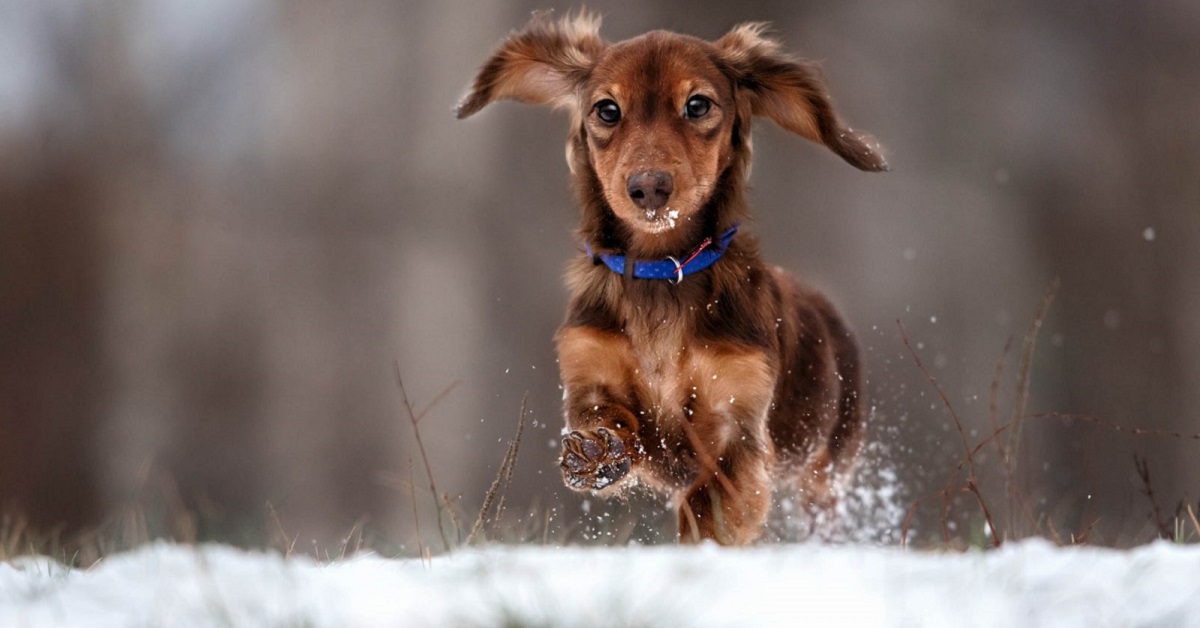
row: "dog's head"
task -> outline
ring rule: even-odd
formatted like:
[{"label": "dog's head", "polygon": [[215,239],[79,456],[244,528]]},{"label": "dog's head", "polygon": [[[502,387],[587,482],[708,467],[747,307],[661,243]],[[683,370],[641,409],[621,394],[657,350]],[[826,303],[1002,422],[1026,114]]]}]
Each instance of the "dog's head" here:
[{"label": "dog's head", "polygon": [[750,126],[753,116],[766,116],[785,129],[827,147],[854,166],[867,171],[887,170],[887,165],[873,139],[840,124],[816,65],[785,55],[778,43],[764,36],[764,24],[742,24],[714,42],[659,30],[612,45],[599,38],[599,18],[582,13],[558,21],[542,13],[506,40],[480,70],[472,89],[456,109],[459,118],[470,116],[494,100],[505,99],[566,109],[572,113],[572,132],[568,142],[568,162],[574,175],[596,188],[630,239],[660,245],[639,248],[677,249],[695,229],[676,229],[681,224],[698,225],[724,182],[741,181],[750,159]]}]

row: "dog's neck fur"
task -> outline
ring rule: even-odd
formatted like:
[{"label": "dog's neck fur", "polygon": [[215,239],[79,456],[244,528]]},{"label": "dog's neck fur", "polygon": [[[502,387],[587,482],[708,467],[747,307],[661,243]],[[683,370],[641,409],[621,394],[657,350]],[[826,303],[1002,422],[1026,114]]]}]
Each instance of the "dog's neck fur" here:
[{"label": "dog's neck fur", "polygon": [[[736,308],[754,300],[738,298],[730,293],[757,289],[768,272],[758,256],[758,245],[750,233],[739,233],[720,260],[705,270],[685,278],[678,286],[666,281],[627,279],[603,266],[579,260],[578,272],[568,274],[568,286],[577,305],[569,315],[567,324],[585,324],[627,334],[643,352],[667,354],[681,349],[679,334],[688,333],[703,338],[716,331],[705,331],[712,321],[754,317]],[[678,250],[646,245],[649,238],[638,238],[615,214],[606,202],[599,180],[587,157],[586,146],[574,146],[573,183],[581,208],[581,224],[577,235],[595,251],[619,252],[637,259],[655,259],[689,253],[706,237],[716,238],[734,224],[746,224],[749,214],[744,194],[744,175],[749,158],[748,143],[735,142],[736,156],[719,178],[712,195],[693,221],[681,221]],[[771,346],[765,331],[769,326],[751,324],[734,327],[740,340],[754,346]]]}]

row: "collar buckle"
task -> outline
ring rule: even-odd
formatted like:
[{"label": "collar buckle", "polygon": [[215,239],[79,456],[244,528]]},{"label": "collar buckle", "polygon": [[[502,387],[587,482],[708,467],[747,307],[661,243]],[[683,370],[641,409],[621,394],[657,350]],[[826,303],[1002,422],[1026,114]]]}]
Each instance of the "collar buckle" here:
[{"label": "collar buckle", "polygon": [[680,263],[674,256],[667,256],[667,259],[674,263],[676,276],[666,280],[673,285],[679,285],[682,281],[684,277],[683,270],[683,263]]}]

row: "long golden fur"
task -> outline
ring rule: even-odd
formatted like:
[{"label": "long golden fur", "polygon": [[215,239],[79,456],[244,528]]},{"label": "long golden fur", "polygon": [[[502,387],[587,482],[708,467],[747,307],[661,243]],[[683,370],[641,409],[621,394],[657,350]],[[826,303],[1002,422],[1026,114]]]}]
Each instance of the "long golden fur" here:
[{"label": "long golden fur", "polygon": [[[680,538],[685,542],[712,539],[724,544],[745,544],[760,537],[775,484],[794,488],[812,509],[829,508],[834,502],[833,482],[850,474],[863,435],[858,354],[852,334],[826,298],[781,269],[764,264],[751,235],[740,234],[714,265],[676,282],[623,276],[583,255],[571,262],[567,275],[571,306],[557,335],[567,429],[560,463],[567,486],[611,496],[636,483],[669,495],[678,512]],[[594,253],[617,253],[636,260],[683,259],[707,237],[714,240],[749,216],[744,191],[751,155],[750,132],[754,116],[767,117],[785,129],[824,146],[861,170],[878,171],[888,168],[874,140],[840,124],[816,65],[786,56],[758,23],[738,26],[714,43],[661,30],[613,44],[600,39],[598,18],[581,13],[558,20],[542,13],[503,42],[483,67],[457,113],[463,119],[499,98],[566,109],[572,114],[567,156],[581,210],[579,236]]]}]

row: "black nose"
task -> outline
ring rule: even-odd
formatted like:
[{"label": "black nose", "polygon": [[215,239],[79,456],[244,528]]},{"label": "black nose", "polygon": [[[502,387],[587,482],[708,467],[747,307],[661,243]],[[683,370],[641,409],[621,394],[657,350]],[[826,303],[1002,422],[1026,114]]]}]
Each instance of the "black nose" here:
[{"label": "black nose", "polygon": [[673,181],[670,174],[660,171],[647,171],[633,174],[627,179],[627,192],[632,200],[638,207],[648,211],[656,210],[666,205],[668,199],[673,191]]}]

